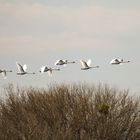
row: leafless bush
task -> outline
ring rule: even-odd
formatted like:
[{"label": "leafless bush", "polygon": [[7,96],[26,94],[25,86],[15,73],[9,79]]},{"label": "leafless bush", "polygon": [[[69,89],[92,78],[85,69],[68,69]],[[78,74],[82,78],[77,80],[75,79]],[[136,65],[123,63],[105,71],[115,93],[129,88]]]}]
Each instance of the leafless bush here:
[{"label": "leafless bush", "polygon": [[101,85],[97,86],[85,84],[77,84],[68,85],[64,84],[58,85],[56,84],[51,86],[47,89],[28,88],[16,88],[10,85],[6,90],[8,94],[6,99],[0,101],[0,139],[3,140],[140,140],[140,127],[139,104],[139,100],[133,97],[133,98],[128,95],[128,91],[120,91],[116,89],[110,87],[106,85]]}]

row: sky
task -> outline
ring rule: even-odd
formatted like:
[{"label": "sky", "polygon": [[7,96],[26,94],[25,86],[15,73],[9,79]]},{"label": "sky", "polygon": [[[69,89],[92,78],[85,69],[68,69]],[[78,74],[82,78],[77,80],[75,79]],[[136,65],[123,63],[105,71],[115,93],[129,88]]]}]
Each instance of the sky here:
[{"label": "sky", "polygon": [[[125,89],[129,88],[134,93],[140,93],[140,87],[139,73],[140,69],[140,42],[139,38],[140,34],[140,1],[138,0],[97,0],[23,0],[0,0],[0,69],[12,69],[14,73],[8,73],[8,80],[3,80],[3,78],[0,74],[0,87],[2,88],[9,83],[17,84],[23,86],[33,86],[42,87],[54,82],[58,83],[65,82],[87,82],[95,84],[102,83],[106,83],[110,85]],[[77,62],[76,64],[72,64],[65,67],[61,67],[61,72],[55,72],[53,76],[49,77],[47,73],[43,74],[19,76],[16,75],[17,69],[15,63],[16,61],[22,64],[27,64],[29,73],[33,71],[38,72],[41,66],[55,67],[54,62],[58,59],[66,59]],[[92,59],[92,65],[99,65],[100,69],[94,69],[86,71],[81,71],[79,60],[81,59],[85,60]],[[121,58],[132,61],[129,64],[114,66],[109,65],[110,60],[114,58]]]}]

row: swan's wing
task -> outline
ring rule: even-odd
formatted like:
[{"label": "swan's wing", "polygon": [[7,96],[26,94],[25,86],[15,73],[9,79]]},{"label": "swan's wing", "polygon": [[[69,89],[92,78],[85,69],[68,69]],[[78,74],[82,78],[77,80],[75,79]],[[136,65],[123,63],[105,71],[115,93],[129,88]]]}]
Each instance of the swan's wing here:
[{"label": "swan's wing", "polygon": [[49,70],[49,69],[46,65],[44,71],[45,72]]},{"label": "swan's wing", "polygon": [[42,66],[44,67],[41,67],[41,73],[43,73],[49,70],[50,69],[46,66]]},{"label": "swan's wing", "polygon": [[41,67],[41,73],[44,73],[46,66],[42,66],[44,67]]},{"label": "swan's wing", "polygon": [[5,80],[6,78],[7,80],[7,74],[5,70],[2,72],[2,74]]},{"label": "swan's wing", "polygon": [[115,62],[118,63],[121,61],[118,59],[114,59]]},{"label": "swan's wing", "polygon": [[60,61],[61,60],[56,60],[55,65],[57,65]]},{"label": "swan's wing", "polygon": [[60,59],[61,60],[56,60],[55,65],[61,64],[65,62],[64,60]]},{"label": "swan's wing", "polygon": [[23,69],[26,73],[27,69],[27,65],[25,63],[23,66]]},{"label": "swan's wing", "polygon": [[87,65],[90,66],[92,61],[91,60],[90,58],[87,62]]},{"label": "swan's wing", "polygon": [[52,70],[50,70],[52,69],[48,70],[48,75],[51,76],[52,76]]},{"label": "swan's wing", "polygon": [[23,68],[20,64],[16,62],[16,66],[17,66],[19,72],[24,73],[25,72]]},{"label": "swan's wing", "polygon": [[113,60],[111,60],[110,63],[111,64],[115,61]]},{"label": "swan's wing", "polygon": [[119,60],[117,59],[112,59],[110,62],[110,64],[117,63],[119,63]]},{"label": "swan's wing", "polygon": [[89,67],[85,61],[81,60],[80,61],[80,62],[82,66],[82,67],[87,68],[85,67]]}]

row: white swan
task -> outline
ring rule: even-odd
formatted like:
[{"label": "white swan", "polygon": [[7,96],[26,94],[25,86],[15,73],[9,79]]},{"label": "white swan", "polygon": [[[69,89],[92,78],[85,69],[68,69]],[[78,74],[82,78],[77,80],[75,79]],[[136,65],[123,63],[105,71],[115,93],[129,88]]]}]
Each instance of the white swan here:
[{"label": "white swan", "polygon": [[3,76],[5,80],[7,77],[7,72],[12,72],[12,70],[0,70],[0,72]]},{"label": "white swan", "polygon": [[94,66],[94,67],[89,65],[91,65],[91,60],[90,59],[86,62],[82,60],[80,60],[80,62],[82,66],[81,70],[87,70],[93,68],[99,68],[99,66]]},{"label": "white swan", "polygon": [[40,72],[41,73],[48,72],[49,76],[52,76],[52,71],[60,71],[60,69],[49,68],[46,66],[42,66]]},{"label": "white swan", "polygon": [[30,74],[36,74],[34,72],[32,73],[27,72],[27,65],[26,64],[22,65],[24,66],[20,65],[17,61],[16,64],[18,71],[17,75],[21,75]]},{"label": "white swan", "polygon": [[71,61],[65,60],[59,59],[61,60],[56,60],[55,65],[64,65],[65,67],[66,64],[75,63],[75,61]]},{"label": "white swan", "polygon": [[125,63],[129,63],[131,61],[125,61],[122,59],[112,59],[110,62],[110,64],[115,65]]}]

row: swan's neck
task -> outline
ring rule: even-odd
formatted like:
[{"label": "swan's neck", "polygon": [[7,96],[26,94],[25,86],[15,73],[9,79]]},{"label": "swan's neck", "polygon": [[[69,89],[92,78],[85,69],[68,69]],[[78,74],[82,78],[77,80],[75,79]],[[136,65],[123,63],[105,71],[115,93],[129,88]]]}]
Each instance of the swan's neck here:
[{"label": "swan's neck", "polygon": [[89,67],[92,68],[99,68],[99,66],[92,66],[94,67]]},{"label": "swan's neck", "polygon": [[75,61],[70,61],[72,62],[65,62],[68,63],[75,63]]},{"label": "swan's neck", "polygon": [[5,70],[5,72],[12,72],[12,70]]},{"label": "swan's neck", "polygon": [[84,67],[86,68],[81,68],[81,70],[87,70],[91,68],[92,67]]},{"label": "swan's neck", "polygon": [[60,71],[60,69],[50,69],[56,71]]},{"label": "swan's neck", "polygon": [[30,72],[26,73],[27,74],[37,74],[33,72],[34,73],[28,73]]},{"label": "swan's neck", "polygon": [[129,63],[131,61],[123,61],[120,63]]},{"label": "swan's neck", "polygon": [[23,75],[27,73],[25,73],[17,73],[17,75]]},{"label": "swan's neck", "polygon": [[12,72],[12,70],[0,70],[0,74],[2,72]]}]

